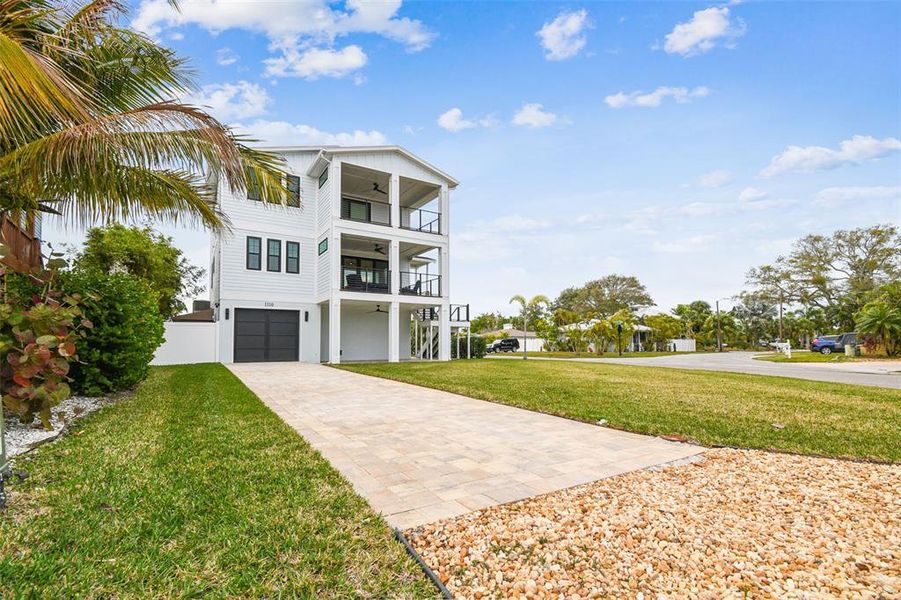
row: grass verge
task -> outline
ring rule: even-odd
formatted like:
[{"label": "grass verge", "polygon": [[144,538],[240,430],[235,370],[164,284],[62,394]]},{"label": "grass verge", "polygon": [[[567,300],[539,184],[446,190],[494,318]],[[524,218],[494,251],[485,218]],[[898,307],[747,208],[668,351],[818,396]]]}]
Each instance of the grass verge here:
[{"label": "grass verge", "polygon": [[901,392],[896,390],[754,375],[558,361],[466,360],[447,363],[427,362],[418,363],[341,365],[347,370],[407,382],[592,423],[605,418],[611,427],[654,435],[681,435],[705,445],[723,445],[892,462],[901,461]]},{"label": "grass verge", "polygon": [[435,591],[383,522],[340,474],[226,369],[218,364],[155,368],[133,397],[75,424],[73,435],[37,451],[31,461],[18,464],[31,473],[25,483],[14,486],[10,509],[0,516],[0,597],[313,597],[434,598]]},{"label": "grass verge", "polygon": [[851,357],[838,353],[834,353],[827,355],[817,352],[811,352],[792,352],[791,359],[780,353],[771,353],[754,356],[754,359],[768,362],[787,363],[823,363],[832,364],[844,362],[879,362],[889,360],[901,360],[898,357],[891,359],[885,356],[869,356]]}]

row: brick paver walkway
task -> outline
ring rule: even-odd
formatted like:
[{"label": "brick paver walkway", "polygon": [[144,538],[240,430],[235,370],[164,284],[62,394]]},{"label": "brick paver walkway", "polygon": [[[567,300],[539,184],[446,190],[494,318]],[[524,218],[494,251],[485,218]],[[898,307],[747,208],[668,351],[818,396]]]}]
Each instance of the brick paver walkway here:
[{"label": "brick paver walkway", "polygon": [[229,368],[274,411],[319,450],[392,525],[402,529],[628,472],[701,454],[703,448],[605,428],[417,386],[361,375],[319,365],[296,363],[229,364]]}]

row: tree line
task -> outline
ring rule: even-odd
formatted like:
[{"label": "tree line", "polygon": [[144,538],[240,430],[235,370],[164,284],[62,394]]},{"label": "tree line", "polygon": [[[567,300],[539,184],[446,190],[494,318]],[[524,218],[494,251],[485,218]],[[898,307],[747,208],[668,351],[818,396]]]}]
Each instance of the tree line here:
[{"label": "tree line", "polygon": [[631,336],[639,323],[650,328],[644,350],[663,350],[672,338],[694,338],[699,348],[716,348],[719,343],[730,348],[753,349],[777,340],[791,342],[794,347],[807,346],[816,335],[858,331],[871,352],[883,351],[892,356],[901,350],[901,237],[892,224],[838,231],[831,235],[810,235],[796,241],[787,255],[777,257],[774,262],[748,270],[745,289],[728,299],[728,310],[717,311],[717,302],[700,299],[677,305],[668,311],[654,311],[655,304],[645,285],[635,276],[612,274],[565,289],[552,301],[540,295],[528,303],[519,295],[512,300],[520,306],[519,314],[506,316],[498,312],[480,314],[471,321],[475,333],[500,329],[508,322],[520,331],[525,324],[546,342],[546,350],[584,352],[591,346],[601,352],[620,340],[620,336]]}]

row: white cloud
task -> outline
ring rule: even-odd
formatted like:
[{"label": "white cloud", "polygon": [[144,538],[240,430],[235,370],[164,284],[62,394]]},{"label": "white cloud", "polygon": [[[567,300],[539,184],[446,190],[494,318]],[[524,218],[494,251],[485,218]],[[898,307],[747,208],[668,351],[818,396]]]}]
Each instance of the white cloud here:
[{"label": "white cloud", "polygon": [[234,51],[227,47],[223,47],[218,50],[216,54],[216,62],[221,66],[228,66],[234,64],[239,60],[239,56]]},{"label": "white cloud", "polygon": [[540,128],[552,125],[559,120],[556,114],[543,110],[543,105],[538,103],[527,103],[514,116],[512,121],[514,125],[527,126],[533,128]]},{"label": "white cloud", "polygon": [[695,12],[691,20],[677,24],[671,32],[665,36],[664,50],[670,54],[679,54],[685,57],[696,55],[709,51],[716,46],[718,42],[724,42],[728,45],[734,42],[735,38],[742,36],[746,30],[744,23],[738,18],[734,24],[730,18],[730,9],[724,6],[704,9]]},{"label": "white cloud", "polygon": [[651,247],[654,252],[668,254],[677,254],[699,252],[707,250],[713,243],[717,242],[721,237],[717,234],[701,234],[692,236],[675,237],[667,241],[654,241]]},{"label": "white cloud", "polygon": [[849,202],[869,200],[890,200],[901,201],[901,186],[843,186],[839,187],[832,187],[823,189],[817,194],[816,199],[817,203],[826,205],[837,204],[843,202]]},{"label": "white cloud", "polygon": [[726,170],[714,170],[700,176],[696,182],[696,186],[704,188],[717,188],[722,187],[730,183],[735,179],[732,173]]},{"label": "white cloud", "polygon": [[478,127],[492,128],[498,125],[497,119],[490,115],[475,119],[468,119],[464,118],[461,108],[454,107],[445,112],[438,117],[437,122],[439,126],[448,131],[457,132]]},{"label": "white cloud", "polygon": [[329,145],[352,146],[376,146],[388,144],[388,139],[386,135],[376,130],[367,131],[359,130],[348,132],[333,133],[322,131],[312,126],[303,124],[294,124],[283,121],[258,120],[247,123],[240,123],[233,126],[239,134],[247,135],[257,140],[260,145]]},{"label": "white cloud", "polygon": [[768,177],[792,171],[807,172],[836,168],[843,165],[856,164],[879,158],[901,149],[901,140],[891,137],[880,140],[870,136],[857,135],[841,142],[838,150],[817,146],[789,146],[781,153],[772,158],[770,164],[760,172],[762,176]]},{"label": "white cloud", "polygon": [[541,39],[541,45],[545,50],[545,59],[555,61],[568,59],[577,55],[586,45],[587,40],[584,34],[585,30],[590,27],[587,11],[583,9],[578,11],[562,12],[552,21],[545,23],[536,34]]},{"label": "white cloud", "polygon": [[211,84],[204,86],[195,92],[184,95],[181,100],[187,103],[205,108],[221,121],[235,121],[258,116],[264,114],[271,100],[266,90],[257,84],[244,81],[233,83]]},{"label": "white cloud", "polygon": [[703,86],[693,88],[661,86],[652,92],[646,93],[639,91],[628,93],[621,92],[605,97],[605,103],[612,108],[637,107],[659,107],[665,98],[671,97],[678,103],[686,103],[696,98],[706,97],[709,93],[709,89]]},{"label": "white cloud", "polygon": [[[131,26],[156,38],[165,30],[194,24],[214,34],[231,29],[241,29],[266,35],[270,41],[269,50],[276,54],[270,75],[298,76],[297,70],[327,76],[344,76],[354,61],[361,67],[361,52],[347,49],[359,46],[349,46],[338,51],[333,50],[336,39],[342,36],[361,33],[378,35],[402,44],[412,53],[427,48],[436,36],[421,21],[397,16],[402,4],[401,0],[370,2],[362,0],[348,0],[341,6],[327,0],[264,0],[258,1],[180,0],[178,11],[166,0],[142,0]],[[309,55],[311,50],[331,53],[336,56]],[[330,64],[324,69],[316,69],[323,61]]]},{"label": "white cloud", "polygon": [[768,197],[768,193],[753,187],[746,187],[739,193],[739,201],[742,203],[749,203],[758,202]]},{"label": "white cloud", "polygon": [[368,57],[359,45],[349,45],[340,50],[315,48],[302,51],[292,47],[286,48],[282,56],[265,60],[267,76],[286,77],[301,77],[311,81],[323,77],[341,78],[363,67],[368,61]]}]

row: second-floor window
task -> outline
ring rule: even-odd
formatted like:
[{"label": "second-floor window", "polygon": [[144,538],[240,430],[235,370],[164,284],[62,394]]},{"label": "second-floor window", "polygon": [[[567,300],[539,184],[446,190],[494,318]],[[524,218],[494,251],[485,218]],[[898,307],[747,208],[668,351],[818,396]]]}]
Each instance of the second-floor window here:
[{"label": "second-floor window", "polygon": [[286,184],[288,189],[289,195],[287,205],[291,207],[300,207],[300,179],[298,176],[288,175]]},{"label": "second-floor window", "polygon": [[281,270],[281,241],[276,239],[267,239],[267,271],[277,272]]},{"label": "second-floor window", "polygon": [[246,268],[253,270],[261,270],[261,238],[248,236],[246,240]]},{"label": "second-floor window", "polygon": [[328,173],[329,169],[325,168],[320,174],[318,178],[318,187],[321,188],[328,180]]},{"label": "second-floor window", "polygon": [[298,274],[300,265],[300,243],[288,241],[286,244],[286,260],[285,269],[287,273]]},{"label": "second-floor window", "polygon": [[247,184],[247,196],[248,200],[261,201],[261,192],[255,176],[251,173],[248,177]]},{"label": "second-floor window", "polygon": [[328,238],[324,238],[319,242],[318,247],[318,255],[320,256],[326,252],[327,252],[328,248]]}]

